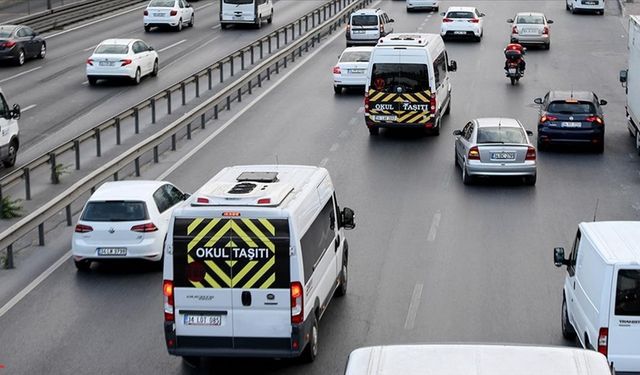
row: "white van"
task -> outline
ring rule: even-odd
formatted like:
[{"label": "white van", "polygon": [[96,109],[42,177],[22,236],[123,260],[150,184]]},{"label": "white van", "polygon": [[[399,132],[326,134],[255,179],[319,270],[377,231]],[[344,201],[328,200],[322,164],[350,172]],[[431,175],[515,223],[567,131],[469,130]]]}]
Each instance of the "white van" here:
[{"label": "white van", "polygon": [[343,230],[355,228],[353,211],[349,208],[339,209],[332,181],[326,169],[312,166],[255,165],[229,167],[222,170],[173,212],[165,248],[164,280],[163,284],[166,345],[170,354],[181,356],[189,363],[197,364],[202,356],[265,357],[283,358],[302,356],[305,361],[314,361],[318,348],[318,323],[334,294],[345,296],[347,285],[348,244]]},{"label": "white van", "polygon": [[367,347],[354,350],[349,356],[345,375],[423,375],[427,374],[448,375],[532,375],[568,374],[611,375],[612,371],[609,368],[605,357],[598,353],[575,348],[538,346],[510,345],[450,344],[425,344],[421,345],[395,345]]},{"label": "white van", "polygon": [[377,135],[380,128],[419,128],[438,135],[441,127],[442,116],[450,113],[451,99],[451,86],[449,72],[457,70],[457,64],[454,60],[449,61],[443,40],[439,34],[391,34],[379,40],[372,53],[367,72],[368,75],[365,94],[365,123],[371,135]]},{"label": "white van", "polygon": [[18,120],[20,117],[21,112],[19,104],[15,104],[10,108],[1,89],[0,90],[0,159],[5,167],[11,167],[15,165],[16,158],[19,147],[19,129]]},{"label": "white van", "polygon": [[220,17],[221,29],[225,29],[232,24],[252,24],[257,28],[262,28],[262,21],[266,21],[270,24],[273,20],[273,4],[272,0],[220,0]]},{"label": "white van", "polygon": [[565,338],[571,339],[576,336],[584,348],[594,349],[607,356],[617,372],[640,372],[640,221],[615,222],[581,222],[569,257],[565,260],[564,249],[560,247],[554,249],[554,260],[557,267],[565,265],[568,271],[563,288],[562,321],[562,331]]}]

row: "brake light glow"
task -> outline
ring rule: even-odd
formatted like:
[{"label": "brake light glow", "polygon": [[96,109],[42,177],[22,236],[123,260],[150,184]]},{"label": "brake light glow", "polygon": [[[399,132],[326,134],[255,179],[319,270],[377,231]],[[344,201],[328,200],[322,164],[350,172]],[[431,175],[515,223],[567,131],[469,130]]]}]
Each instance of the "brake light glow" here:
[{"label": "brake light glow", "polygon": [[598,124],[603,124],[603,120],[598,116],[590,116],[586,118],[585,121],[590,122],[594,122]]},{"label": "brake light glow", "polygon": [[530,146],[528,146],[527,152],[525,160],[536,160],[536,151],[534,147]]},{"label": "brake light glow", "polygon": [[479,19],[472,19],[468,20],[468,22],[473,23],[479,23]]},{"label": "brake light glow", "polygon": [[351,30],[351,25],[347,24],[346,28],[346,32],[349,33]]},{"label": "brake light glow", "polygon": [[143,16],[148,16],[149,15],[148,10],[144,10],[143,14],[145,15]]},{"label": "brake light glow", "polygon": [[430,97],[430,109],[431,113],[436,113],[436,108],[437,110],[436,103],[437,105],[435,94]]},{"label": "brake light glow", "polygon": [[365,113],[368,113],[369,111],[369,99],[368,94],[365,94],[364,101],[364,107]]},{"label": "brake light glow", "polygon": [[75,228],[75,232],[78,233],[83,233],[92,232],[93,230],[94,229],[90,226],[81,224],[77,224]]},{"label": "brake light glow", "polygon": [[453,22],[453,20],[449,18],[444,18],[443,17],[442,22],[445,23]]},{"label": "brake light glow", "polygon": [[271,202],[270,198],[260,198],[262,199],[258,199],[257,204],[270,204]]},{"label": "brake light glow", "polygon": [[87,60],[87,64],[93,66],[93,64],[94,60],[90,58],[88,59]]},{"label": "brake light glow", "polygon": [[556,116],[548,115],[542,115],[540,119],[540,123],[544,123],[550,121],[556,121],[558,118]]},{"label": "brake light glow", "polygon": [[120,59],[121,65],[121,66],[125,66],[131,64],[132,62],[132,60],[130,59],[122,59],[121,61]]},{"label": "brake light glow", "polygon": [[202,197],[198,197],[196,201],[198,203],[206,204],[210,203],[209,199],[207,198]]},{"label": "brake light glow", "polygon": [[5,48],[11,48],[15,46],[16,44],[16,42],[12,40],[9,40],[5,42],[4,45]]},{"label": "brake light glow", "polygon": [[174,285],[172,280],[164,280],[163,283],[164,315],[165,321],[170,322],[174,322]]},{"label": "brake light glow", "polygon": [[546,25],[543,30],[543,33],[544,35],[548,35],[549,33],[549,29]]},{"label": "brake light glow", "polygon": [[176,16],[178,12],[177,10],[171,10],[170,12],[170,16]]},{"label": "brake light glow", "polygon": [[135,225],[131,227],[131,231],[142,233],[153,232],[158,231],[158,228],[152,223],[147,223],[145,224]]},{"label": "brake light glow", "polygon": [[341,74],[341,70],[339,66],[335,66],[333,69],[333,74]]},{"label": "brake light glow", "polygon": [[470,160],[480,160],[480,156],[478,147],[476,146],[472,146],[468,153],[467,159]]},{"label": "brake light glow", "polygon": [[303,322],[304,318],[304,314],[303,297],[304,291],[301,282],[293,282],[290,284],[291,302],[291,323],[295,324],[299,324]]},{"label": "brake light glow", "polygon": [[513,26],[512,29],[512,34],[518,34],[518,30],[517,26]]},{"label": "brake light glow", "polygon": [[606,356],[608,355],[608,328],[606,327],[602,327],[599,329],[598,344],[598,352]]}]

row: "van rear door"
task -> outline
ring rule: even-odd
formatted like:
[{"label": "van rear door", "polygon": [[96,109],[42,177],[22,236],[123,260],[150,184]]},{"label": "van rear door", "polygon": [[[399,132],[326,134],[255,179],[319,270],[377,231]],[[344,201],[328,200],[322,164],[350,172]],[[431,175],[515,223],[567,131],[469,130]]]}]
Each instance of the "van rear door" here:
[{"label": "van rear door", "polygon": [[608,331],[608,358],[618,372],[623,371],[640,371],[640,266],[616,266],[615,270],[611,312]]}]

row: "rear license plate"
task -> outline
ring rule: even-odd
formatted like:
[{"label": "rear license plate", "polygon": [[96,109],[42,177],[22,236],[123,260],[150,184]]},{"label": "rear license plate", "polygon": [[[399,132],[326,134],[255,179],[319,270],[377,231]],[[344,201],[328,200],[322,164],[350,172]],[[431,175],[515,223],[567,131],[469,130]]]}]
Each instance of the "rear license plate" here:
[{"label": "rear license plate", "polygon": [[514,160],[516,156],[515,152],[493,152],[491,158],[497,160]]},{"label": "rear license plate", "polygon": [[395,121],[397,120],[397,116],[393,115],[374,115],[373,118],[374,121]]},{"label": "rear license plate", "polygon": [[538,34],[538,30],[534,29],[523,29],[522,32],[522,34],[529,35],[534,35]]},{"label": "rear license plate", "polygon": [[596,5],[599,3],[596,1],[583,1],[582,4],[587,5]]},{"label": "rear license plate", "polygon": [[114,66],[114,62],[102,61],[101,61],[97,64],[100,66]]},{"label": "rear license plate", "polygon": [[581,127],[581,123],[579,122],[561,122],[561,127],[568,128],[574,128]]},{"label": "rear license plate", "polygon": [[166,15],[163,13],[154,13],[153,16],[156,17],[163,17]]},{"label": "rear license plate", "polygon": [[356,34],[364,34],[365,32],[365,30],[353,30],[353,33]]},{"label": "rear license plate", "polygon": [[184,315],[184,324],[191,326],[222,326],[222,315]]},{"label": "rear license plate", "polygon": [[99,248],[98,247],[97,252],[99,256],[123,256],[127,255],[127,248]]},{"label": "rear license plate", "polygon": [[362,74],[364,73],[364,69],[349,69],[348,72],[352,74]]},{"label": "rear license plate", "polygon": [[509,68],[508,71],[510,74],[515,74],[516,72],[516,68]]},{"label": "rear license plate", "polygon": [[466,33],[466,31],[454,31],[454,34],[459,35],[465,35]]}]

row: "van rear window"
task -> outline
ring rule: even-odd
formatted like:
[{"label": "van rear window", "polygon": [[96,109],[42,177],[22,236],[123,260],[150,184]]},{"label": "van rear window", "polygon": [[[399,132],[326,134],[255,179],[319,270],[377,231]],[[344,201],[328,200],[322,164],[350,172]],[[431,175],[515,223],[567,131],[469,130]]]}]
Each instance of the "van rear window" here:
[{"label": "van rear window", "polygon": [[351,21],[351,25],[354,26],[377,26],[378,24],[378,16],[376,15],[353,15]]},{"label": "van rear window", "polygon": [[640,270],[636,269],[623,269],[618,271],[615,307],[615,315],[628,316],[640,316]]},{"label": "van rear window", "polygon": [[377,91],[392,93],[413,93],[425,91],[429,89],[428,72],[427,64],[409,64],[387,63],[373,63],[370,87]]}]

